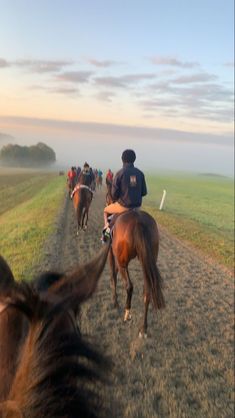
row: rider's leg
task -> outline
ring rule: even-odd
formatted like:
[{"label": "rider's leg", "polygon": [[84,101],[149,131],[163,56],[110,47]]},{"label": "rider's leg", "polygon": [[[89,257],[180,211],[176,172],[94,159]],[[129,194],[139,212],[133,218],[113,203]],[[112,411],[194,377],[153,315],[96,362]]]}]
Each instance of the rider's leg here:
[{"label": "rider's leg", "polygon": [[116,202],[114,203],[112,203],[104,208],[104,228],[106,228],[109,226],[108,221],[108,216],[112,214],[116,214],[124,212],[128,210],[129,209],[125,207],[120,204],[121,203]]},{"label": "rider's leg", "polygon": [[104,211],[104,228],[107,228],[109,226],[108,223],[108,219],[109,213]]}]

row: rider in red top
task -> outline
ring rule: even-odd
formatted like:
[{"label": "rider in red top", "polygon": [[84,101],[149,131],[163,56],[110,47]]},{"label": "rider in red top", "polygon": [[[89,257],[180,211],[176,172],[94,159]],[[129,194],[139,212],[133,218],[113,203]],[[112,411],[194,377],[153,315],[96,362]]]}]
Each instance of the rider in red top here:
[{"label": "rider in red top", "polygon": [[75,182],[76,178],[76,169],[74,167],[70,167],[72,168],[68,171],[67,175],[67,179],[68,183],[71,187],[71,189],[73,189],[75,185],[76,181]]},{"label": "rider in red top", "polygon": [[112,184],[113,178],[113,171],[112,173],[111,169],[109,169],[106,175],[106,184]]}]

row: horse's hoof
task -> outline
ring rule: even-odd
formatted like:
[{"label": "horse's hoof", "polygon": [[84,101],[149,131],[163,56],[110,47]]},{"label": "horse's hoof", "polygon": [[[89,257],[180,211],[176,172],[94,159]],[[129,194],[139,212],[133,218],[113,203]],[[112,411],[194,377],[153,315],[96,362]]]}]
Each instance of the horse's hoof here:
[{"label": "horse's hoof", "polygon": [[124,318],[124,322],[130,321],[132,318],[131,313],[130,315],[130,310],[126,309],[125,311]]},{"label": "horse's hoof", "polygon": [[78,229],[76,234],[78,237],[79,233],[79,232]]},{"label": "horse's hoof", "polygon": [[147,333],[145,332],[139,331],[139,338],[143,338],[146,339],[147,337]]},{"label": "horse's hoof", "polygon": [[86,231],[87,230],[87,226],[86,224],[83,228],[83,231]]}]

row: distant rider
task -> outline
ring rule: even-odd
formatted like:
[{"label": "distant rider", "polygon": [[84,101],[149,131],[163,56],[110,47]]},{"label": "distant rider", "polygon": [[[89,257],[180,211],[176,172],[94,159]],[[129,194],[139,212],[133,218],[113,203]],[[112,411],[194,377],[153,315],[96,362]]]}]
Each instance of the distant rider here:
[{"label": "distant rider", "polygon": [[67,181],[71,190],[73,190],[74,186],[75,186],[76,178],[76,169],[74,167],[70,167],[72,168],[68,171],[67,176]]},{"label": "distant rider", "polygon": [[106,185],[108,185],[112,184],[113,180],[113,173],[110,168],[106,174]]},{"label": "distant rider", "polygon": [[88,186],[91,186],[93,179],[93,172],[88,163],[86,162],[85,161],[83,168],[80,173],[78,179],[78,183],[81,184]]}]

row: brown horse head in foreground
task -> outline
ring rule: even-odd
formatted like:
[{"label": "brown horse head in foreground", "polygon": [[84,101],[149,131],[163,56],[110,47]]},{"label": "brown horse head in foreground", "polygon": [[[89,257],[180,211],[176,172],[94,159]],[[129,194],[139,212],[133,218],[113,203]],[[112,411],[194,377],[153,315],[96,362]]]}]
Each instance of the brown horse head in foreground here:
[{"label": "brown horse head in foreground", "polygon": [[[101,417],[103,413],[99,391],[96,385],[102,377],[102,371],[105,361],[90,345],[84,342],[77,328],[76,321],[71,319],[71,313],[92,295],[96,288],[98,280],[103,270],[109,249],[106,245],[94,260],[67,275],[54,274],[49,287],[38,291],[35,286],[23,282],[16,283],[6,262],[1,258],[0,263],[1,282],[0,303],[4,308],[0,314],[0,320],[1,344],[4,349],[0,354],[0,418],[72,418]],[[9,322],[2,314],[9,309],[14,317],[15,324],[22,316],[27,326],[25,331],[21,319],[16,327],[11,330]],[[8,350],[15,366],[13,371],[9,360]],[[6,379],[8,383],[5,389],[4,385]],[[46,280],[51,276],[47,273]]]},{"label": "brown horse head in foreground", "polygon": [[113,290],[113,298],[115,306],[117,306],[117,295],[116,291],[117,275],[119,270],[125,284],[127,295],[125,310],[124,321],[131,319],[130,315],[133,286],[128,269],[129,262],[137,256],[142,266],[144,281],[144,318],[141,326],[139,336],[146,335],[147,331],[147,317],[150,300],[156,310],[163,308],[165,304],[162,289],[162,279],[157,264],[157,260],[159,248],[159,235],[157,225],[153,217],[142,210],[134,209],[123,213],[118,216],[114,225],[112,243],[110,251],[111,279]]}]

